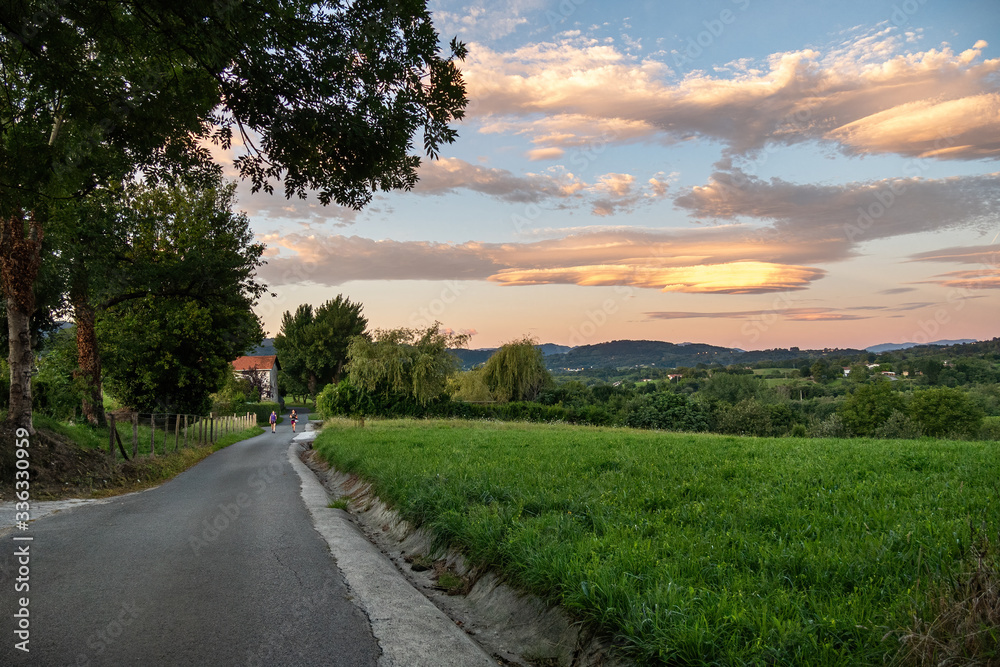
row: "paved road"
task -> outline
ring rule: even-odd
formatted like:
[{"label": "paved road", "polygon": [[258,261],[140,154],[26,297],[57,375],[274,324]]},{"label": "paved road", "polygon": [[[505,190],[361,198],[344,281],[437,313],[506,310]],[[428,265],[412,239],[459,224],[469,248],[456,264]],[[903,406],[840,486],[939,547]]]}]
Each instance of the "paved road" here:
[{"label": "paved road", "polygon": [[[159,488],[96,505],[65,511],[35,521],[25,535],[33,536],[32,542],[15,542],[12,535],[4,536],[0,565],[0,628],[0,665],[376,665],[380,654],[367,617],[355,605],[327,545],[315,529],[300,495],[300,479],[288,461],[288,445],[293,435],[287,418],[274,435],[269,432],[219,451]],[[20,594],[30,598],[30,654],[14,649],[15,601]],[[30,592],[14,593],[17,564],[14,550],[30,546]]]}]

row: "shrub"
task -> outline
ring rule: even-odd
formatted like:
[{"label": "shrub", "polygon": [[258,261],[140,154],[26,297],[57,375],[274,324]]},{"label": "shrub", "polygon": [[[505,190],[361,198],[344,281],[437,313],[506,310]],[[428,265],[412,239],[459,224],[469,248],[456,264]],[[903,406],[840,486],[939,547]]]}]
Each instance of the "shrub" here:
[{"label": "shrub", "polygon": [[890,439],[913,439],[920,438],[923,434],[919,424],[918,424],[903,412],[897,411],[892,413],[885,423],[878,427],[873,434],[875,438]]},{"label": "shrub", "polygon": [[735,435],[766,436],[771,435],[773,428],[768,408],[755,399],[745,399],[733,405],[724,405],[719,409],[717,414],[716,429],[719,433]]},{"label": "shrub", "polygon": [[852,434],[862,436],[870,436],[889,419],[891,415],[904,409],[903,397],[893,389],[889,380],[879,379],[872,383],[860,386],[847,398],[837,411],[841,418],[846,429]]},{"label": "shrub", "polygon": [[834,413],[825,420],[813,426],[809,431],[809,436],[816,438],[843,438],[848,437],[848,432],[839,414]]},{"label": "shrub", "polygon": [[655,394],[643,396],[633,401],[626,410],[625,425],[636,428],[687,431],[706,431],[709,423],[707,410],[701,405],[680,394],[669,392],[659,392]]},{"label": "shrub", "polygon": [[926,434],[935,437],[940,437],[951,434],[968,437],[978,434],[983,418],[983,412],[967,394],[961,390],[945,387],[918,391],[910,402],[910,415],[922,428]]}]

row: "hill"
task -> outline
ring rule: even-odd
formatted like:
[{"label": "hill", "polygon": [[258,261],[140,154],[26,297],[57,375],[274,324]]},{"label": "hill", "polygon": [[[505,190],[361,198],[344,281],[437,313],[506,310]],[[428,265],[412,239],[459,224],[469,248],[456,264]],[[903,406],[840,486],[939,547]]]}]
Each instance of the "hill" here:
[{"label": "hill", "polygon": [[974,339],[960,339],[956,340],[941,340],[925,343],[908,342],[904,343],[886,343],[870,346],[864,350],[874,353],[880,353],[908,349],[916,347],[939,346],[946,346],[959,345],[978,342]]},{"label": "hill", "polygon": [[750,364],[762,361],[781,361],[794,359],[851,356],[862,353],[862,350],[848,349],[802,350],[798,348],[746,351],[700,343],[689,343],[677,344],[659,341],[646,341],[620,340],[574,348],[566,353],[547,357],[548,367],[553,370],[600,368],[654,367],[671,368],[684,366],[693,367],[699,364]]}]

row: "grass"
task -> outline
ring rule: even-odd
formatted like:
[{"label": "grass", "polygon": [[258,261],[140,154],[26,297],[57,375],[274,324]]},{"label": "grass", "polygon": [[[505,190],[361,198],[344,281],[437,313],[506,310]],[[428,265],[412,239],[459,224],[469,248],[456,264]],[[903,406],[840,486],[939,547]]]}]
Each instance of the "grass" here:
[{"label": "grass", "polygon": [[[221,436],[214,444],[199,446],[195,444],[195,435],[193,430],[186,448],[182,432],[179,448],[175,450],[175,438],[173,432],[167,433],[157,429],[155,437],[157,457],[149,457],[152,434],[150,426],[140,426],[138,430],[139,456],[126,464],[116,447],[117,470],[111,472],[105,464],[98,470],[94,469],[90,494],[95,497],[111,496],[155,486],[168,480],[199,462],[212,453],[237,442],[260,434],[265,431],[258,426]],[[71,440],[83,448],[107,452],[110,433],[110,428],[94,428],[85,424],[67,424],[37,414],[34,419],[35,428],[50,430]],[[120,423],[116,425],[127,453],[132,457],[132,425]]]},{"label": "grass", "polygon": [[784,664],[843,665],[881,664],[896,655],[912,618],[931,611],[918,583],[944,580],[958,572],[971,543],[970,523],[999,524],[1000,460],[994,443],[923,441],[741,438],[701,434],[672,434],[572,426],[399,420],[374,422],[362,429],[345,420],[328,423],[314,445],[334,466],[372,480],[376,493],[412,521],[429,526],[445,543],[460,546],[473,561],[497,568],[514,584],[561,605],[614,638],[630,656],[645,664]]}]

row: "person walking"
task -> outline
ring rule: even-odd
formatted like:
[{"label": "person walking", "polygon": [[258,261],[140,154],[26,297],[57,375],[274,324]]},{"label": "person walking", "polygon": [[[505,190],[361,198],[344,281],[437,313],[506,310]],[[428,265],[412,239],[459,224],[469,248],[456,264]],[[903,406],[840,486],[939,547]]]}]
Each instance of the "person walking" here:
[{"label": "person walking", "polygon": [[271,427],[272,433],[275,433],[276,431],[277,415],[273,409],[270,415],[269,420]]},{"label": "person walking", "polygon": [[292,409],[290,416],[290,420],[292,427],[293,432],[296,432],[296,425],[298,416],[296,410]]}]

